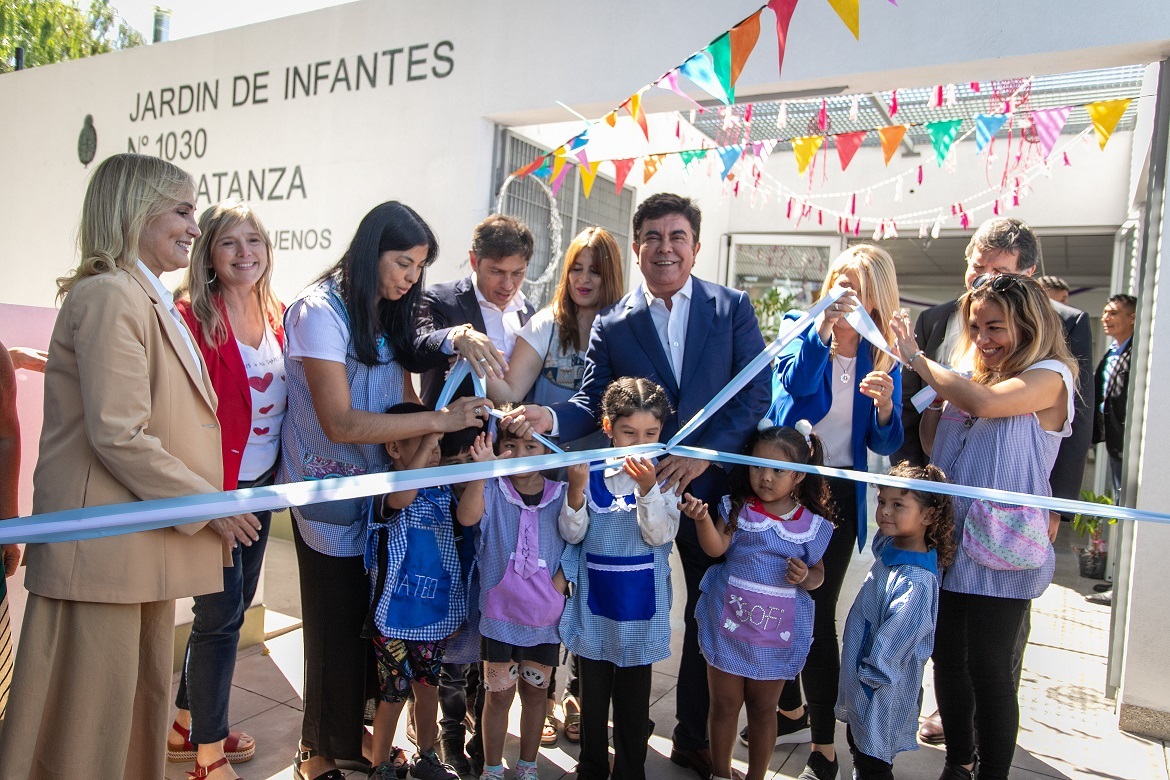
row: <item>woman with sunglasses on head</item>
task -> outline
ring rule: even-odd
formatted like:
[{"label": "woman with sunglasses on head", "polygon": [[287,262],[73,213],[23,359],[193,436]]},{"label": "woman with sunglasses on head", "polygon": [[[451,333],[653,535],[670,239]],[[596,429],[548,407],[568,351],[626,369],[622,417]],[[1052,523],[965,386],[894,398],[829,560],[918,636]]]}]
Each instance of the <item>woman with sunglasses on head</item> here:
[{"label": "woman with sunglasses on head", "polygon": [[[847,292],[820,315],[811,329],[788,345],[778,356],[773,375],[773,404],[767,416],[773,425],[793,427],[798,420],[808,420],[825,445],[826,466],[866,471],[869,451],[886,456],[902,446],[901,368],[893,357],[866,342],[847,318],[856,308],[868,313],[887,343],[893,340],[887,322],[898,306],[899,298],[894,262],[886,250],[863,243],[849,248],[831,262],[822,286],[821,298],[835,287],[845,287]],[[824,556],[824,583],[811,593],[815,606],[812,646],[800,676],[808,706],[801,705],[800,684],[786,685],[779,699],[776,745],[812,741],[811,753],[799,780],[835,780],[840,775],[834,748],[840,659],[835,607],[856,544],[860,550],[866,542],[865,483],[833,478],[828,480],[836,528]],[[739,734],[745,745],[749,735],[746,728]]]},{"label": "woman with sunglasses on head", "polygon": [[[903,312],[891,320],[898,350],[907,366],[938,394],[920,422],[922,442],[932,461],[958,484],[1050,496],[1049,476],[1061,442],[1070,434],[1078,366],[1066,344],[1060,320],[1041,287],[1027,276],[1007,275],[977,277],[960,303],[959,316],[966,325],[950,363],[972,369],[969,379],[926,357],[916,342],[908,317]],[[943,574],[934,655],[935,687],[947,743],[947,758],[940,780],[966,780],[973,777],[976,759],[981,780],[1008,778],[1020,718],[1013,671],[1013,649],[1031,600],[1042,594],[1053,577],[1054,555],[1051,544],[1056,529],[1048,523],[1048,511],[955,497],[955,530],[958,553]]]}]

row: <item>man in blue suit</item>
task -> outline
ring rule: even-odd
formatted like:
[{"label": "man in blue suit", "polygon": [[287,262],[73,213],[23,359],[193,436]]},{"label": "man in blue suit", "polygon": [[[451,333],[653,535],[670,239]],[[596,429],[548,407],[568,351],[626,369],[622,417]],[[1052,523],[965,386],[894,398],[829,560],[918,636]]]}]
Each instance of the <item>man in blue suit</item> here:
[{"label": "man in blue suit", "polygon": [[[523,413],[536,430],[558,434],[563,442],[579,438],[599,428],[601,396],[612,381],[625,376],[645,377],[663,386],[675,411],[663,426],[662,441],[668,440],[765,347],[750,299],[744,292],[697,279],[690,274],[699,249],[700,211],[690,199],[666,193],[653,195],[637,207],[633,221],[633,245],[644,282],[611,307],[600,313],[593,323],[582,388],[571,401],[550,408],[527,406]],[[677,726],[674,731],[671,761],[694,768],[704,780],[711,775],[706,733],[708,702],[706,666],[698,647],[694,610],[703,574],[713,561],[699,547],[693,520],[683,515],[676,540],[687,584],[686,624],[676,701]],[[729,452],[740,452],[770,406],[769,375],[764,371],[683,443]],[[687,489],[714,509],[726,491],[726,473],[721,465],[669,455],[659,463],[658,475],[666,491]]]}]

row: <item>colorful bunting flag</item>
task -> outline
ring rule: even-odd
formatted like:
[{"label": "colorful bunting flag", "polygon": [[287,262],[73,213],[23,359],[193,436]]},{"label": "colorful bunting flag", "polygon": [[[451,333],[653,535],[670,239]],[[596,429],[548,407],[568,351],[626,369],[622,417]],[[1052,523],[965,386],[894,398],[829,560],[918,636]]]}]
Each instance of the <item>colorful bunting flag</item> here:
[{"label": "colorful bunting flag", "polygon": [[611,161],[615,169],[615,192],[620,196],[626,179],[635,161],[632,157],[628,159],[615,160]]},{"label": "colorful bunting flag", "polygon": [[892,117],[896,115],[898,111],[897,88],[891,91],[891,101],[888,109],[890,117]]},{"label": "colorful bunting flag", "polygon": [[1101,101],[1086,105],[1086,109],[1092,122],[1093,127],[1098,139],[1100,147],[1103,150],[1121,118],[1131,102],[1130,98],[1108,101]]},{"label": "colorful bunting flag", "polygon": [[587,134],[589,129],[587,128],[569,141],[569,151],[576,151],[580,149],[588,143]]},{"label": "colorful bunting flag", "polygon": [[706,156],[708,149],[700,149],[698,150],[687,150],[680,152],[680,157],[683,164],[684,168],[689,166],[691,162],[702,158]]},{"label": "colorful bunting flag", "polygon": [[776,15],[776,28],[778,51],[778,74],[781,74],[785,54],[789,25],[798,0],[769,0],[768,6]]},{"label": "colorful bunting flag", "polygon": [[583,161],[579,168],[579,172],[582,184],[583,191],[586,199],[590,198],[591,190],[601,161],[588,163]]},{"label": "colorful bunting flag", "polygon": [[638,124],[641,128],[648,142],[649,141],[648,126],[645,114],[640,105],[642,92],[640,91],[630,96],[623,105],[627,110],[630,115]]},{"label": "colorful bunting flag", "polygon": [[731,84],[735,85],[749,57],[757,43],[760,31],[760,18],[762,13],[761,9],[730,30],[731,60]]},{"label": "colorful bunting flag", "polygon": [[612,128],[616,126],[617,115],[617,111],[613,110],[606,114],[604,118],[605,122]]},{"label": "colorful bunting flag", "polygon": [[824,136],[807,136],[800,138],[793,139],[791,141],[798,168],[798,174],[803,175],[822,144],[824,140]]},{"label": "colorful bunting flag", "polygon": [[723,163],[722,179],[726,180],[732,168],[742,155],[744,147],[741,145],[733,145],[729,146],[720,147],[717,151]]},{"label": "colorful bunting flag", "polygon": [[[655,85],[659,87],[668,89],[694,104],[699,111],[704,111],[704,107],[680,89],[678,82],[678,69],[673,69],[664,75]],[[662,85],[665,81],[665,87]]]},{"label": "colorful bunting flag", "polygon": [[863,130],[854,132],[839,134],[834,136],[841,165],[841,170],[845,171],[856,153],[868,131]]},{"label": "colorful bunting flag", "polygon": [[892,158],[894,153],[903,139],[907,129],[907,125],[894,125],[878,129],[884,156],[886,166],[888,166]]},{"label": "colorful bunting flag", "polygon": [[712,66],[720,85],[730,101],[734,103],[734,81],[732,77],[732,53],[730,32],[725,32],[705,48],[712,60]]},{"label": "colorful bunting flag", "polygon": [[958,119],[926,123],[925,127],[930,137],[935,152],[938,165],[942,166],[951,147],[958,136],[963,120]]},{"label": "colorful bunting flag", "polygon": [[537,158],[530,163],[512,172],[511,176],[519,179],[533,173],[541,167],[546,158],[543,156]]},{"label": "colorful bunting flag", "polygon": [[1046,159],[1051,152],[1067,120],[1071,110],[1069,106],[1065,106],[1032,112],[1032,118],[1038,138],[1043,150],[1043,155]]},{"label": "colorful bunting flag", "polygon": [[656,154],[643,157],[644,184],[647,184],[650,180],[657,172],[666,154]]},{"label": "colorful bunting flag", "polygon": [[698,86],[726,105],[730,105],[731,101],[723,88],[720,80],[713,68],[712,63],[705,49],[694,54],[679,67],[679,71]]},{"label": "colorful bunting flag", "polygon": [[562,166],[558,174],[554,175],[550,186],[554,198],[558,193],[571,166],[563,166],[563,156],[562,159]]},{"label": "colorful bunting flag", "polygon": [[854,36],[856,40],[859,39],[859,0],[828,0],[829,3]]},{"label": "colorful bunting flag", "polygon": [[549,180],[552,167],[552,155],[545,155],[541,160],[541,165],[536,170],[533,175],[543,179]]},{"label": "colorful bunting flag", "polygon": [[553,155],[554,159],[551,176],[554,181],[559,181],[560,175],[566,162],[566,151],[564,145],[554,150]]},{"label": "colorful bunting flag", "polygon": [[982,152],[985,147],[991,140],[1007,120],[1007,115],[1000,114],[992,115],[981,114],[976,116],[975,120],[976,124],[976,148],[977,154]]}]

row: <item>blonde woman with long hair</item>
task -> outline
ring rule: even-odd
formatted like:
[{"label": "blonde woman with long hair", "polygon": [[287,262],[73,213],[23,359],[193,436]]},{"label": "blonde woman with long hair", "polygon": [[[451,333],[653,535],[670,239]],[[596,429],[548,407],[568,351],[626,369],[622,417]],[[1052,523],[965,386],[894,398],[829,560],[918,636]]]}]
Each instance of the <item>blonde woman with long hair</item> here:
[{"label": "blonde woman with long hair", "polygon": [[[103,161],[92,174],[82,208],[79,266],[59,281],[63,302],[51,337],[44,387],[44,422],[34,483],[33,513],[218,492],[222,485],[220,434],[209,372],[159,275],[187,267],[192,244],[201,234],[195,220],[195,185],[188,173],[156,157],[121,153]],[[259,523],[251,514],[108,537],[27,546],[25,584],[29,592],[5,728],[0,739],[0,778],[60,777],[162,778],[173,654],[175,599],[221,591],[224,559],[237,534],[254,533]],[[223,764],[197,765],[193,777],[207,777]]]},{"label": "blonde woman with long hair", "polygon": [[[229,200],[208,208],[199,219],[201,235],[194,244],[191,263],[175,304],[194,334],[219,401],[216,413],[221,425],[224,490],[272,485],[279,455],[281,427],[287,402],[283,349],[282,305],[270,288],[274,261],[270,239],[259,216],[245,203]],[[226,757],[232,764],[252,759],[257,745],[249,735],[228,729],[228,706],[240,628],[257,588],[272,512],[256,512],[260,529],[237,538],[232,565],[224,568],[224,590],[195,598],[193,622],[176,700],[178,713],[167,742],[168,761],[183,762],[196,759],[201,746],[222,743],[222,750],[205,757],[204,763]]]},{"label": "blonde woman with long hair", "polygon": [[[888,322],[900,304],[894,263],[887,251],[867,243],[850,247],[831,262],[822,286],[822,296],[838,285],[847,289],[846,294],[828,308],[807,332],[789,344],[776,361],[773,379],[773,404],[768,416],[774,425],[793,426],[800,420],[808,420],[826,447],[826,466],[867,471],[868,451],[887,456],[902,445],[901,400],[901,368],[892,357],[863,340],[846,318],[858,306],[867,312],[889,342],[893,335]],[[836,530],[824,556],[825,582],[811,594],[816,605],[812,646],[801,676],[808,706],[802,706],[799,685],[786,685],[779,704],[777,743],[813,742],[808,764],[800,776],[802,780],[832,780],[839,770],[834,747],[835,713],[840,663],[835,607],[856,541],[859,550],[866,542],[865,484],[843,479],[829,479]]]},{"label": "blonde woman with long hair", "polygon": [[[916,341],[908,318],[899,314],[893,321],[896,347],[906,365],[938,393],[938,400],[924,412],[920,425],[923,448],[955,484],[1002,489],[1043,496],[1051,495],[1050,475],[1062,442],[1071,435],[1078,366],[1068,347],[1061,321],[1041,287],[1027,275],[983,275],[974,278],[958,309],[962,328],[957,351],[967,355],[974,374],[968,380],[926,357]],[[1054,575],[1054,552],[1051,545],[1058,527],[1044,510],[996,505],[955,496],[955,537],[959,550],[943,574],[934,652],[935,686],[946,742],[946,763],[941,778],[948,780],[1007,779],[1015,749],[1019,718],[1015,681],[1016,643],[1032,600],[1042,594]],[[1014,534],[1024,533],[1031,541],[1008,552],[987,532],[995,526],[1010,524]]]}]

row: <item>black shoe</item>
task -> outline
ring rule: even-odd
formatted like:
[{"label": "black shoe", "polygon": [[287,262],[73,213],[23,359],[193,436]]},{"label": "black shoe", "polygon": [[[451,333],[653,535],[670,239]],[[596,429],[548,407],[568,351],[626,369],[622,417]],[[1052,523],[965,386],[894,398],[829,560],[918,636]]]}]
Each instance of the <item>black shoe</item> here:
[{"label": "black shoe", "polygon": [[415,753],[409,765],[409,776],[418,780],[461,780],[450,766],[442,763],[433,751],[426,754]]},{"label": "black shoe", "polygon": [[704,747],[694,750],[683,750],[677,747],[671,747],[670,761],[679,766],[690,768],[696,771],[702,780],[709,780],[712,776],[712,762],[709,748]]},{"label": "black shoe", "polygon": [[813,751],[810,754],[805,767],[796,780],[837,780],[839,773],[839,766],[836,759],[830,760],[820,752]]},{"label": "black shoe", "polygon": [[977,776],[977,764],[970,770],[967,769],[960,765],[956,765],[946,762],[943,770],[939,777],[939,780],[974,780]]},{"label": "black shoe", "polygon": [[438,752],[442,762],[452,767],[457,774],[464,775],[472,775],[472,766],[464,750],[463,739],[457,736],[453,738],[446,737],[441,740],[438,746]]},{"label": "black shoe", "polygon": [[[809,725],[807,709],[806,708],[798,718],[790,718],[777,710],[777,731],[776,746],[787,744],[801,744],[809,742],[811,738],[811,730]],[[749,731],[747,725],[739,732],[739,741],[746,747],[749,743]]]},{"label": "black shoe", "polygon": [[482,774],[485,764],[485,759],[483,749],[482,738],[477,732],[467,743],[466,750],[471,768],[471,774],[478,777]]}]

